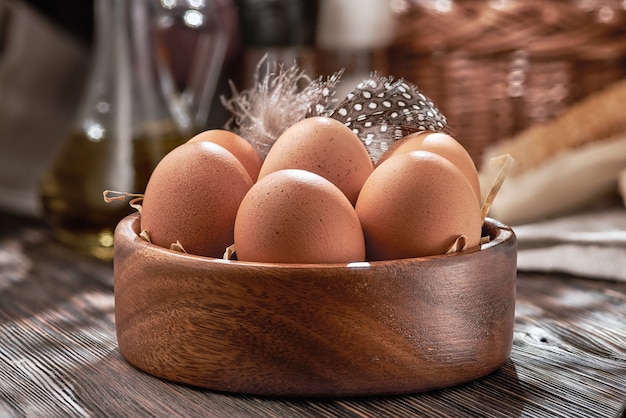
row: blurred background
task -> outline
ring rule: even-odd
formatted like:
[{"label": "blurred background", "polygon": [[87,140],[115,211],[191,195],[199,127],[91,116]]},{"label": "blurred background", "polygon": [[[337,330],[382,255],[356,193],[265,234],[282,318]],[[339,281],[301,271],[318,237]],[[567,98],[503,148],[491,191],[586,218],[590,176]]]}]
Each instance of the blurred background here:
[{"label": "blurred background", "polygon": [[[209,2],[212,18],[220,23],[207,28],[194,27],[192,17],[171,21],[160,15],[159,38],[151,39],[166,58],[172,77],[171,88],[180,92],[193,80],[193,68],[202,36],[216,37],[217,31],[228,40],[224,56],[216,61],[220,67],[201,128],[223,127],[229,116],[221,105],[219,96],[250,87],[259,60],[265,55],[287,64],[296,63],[314,78],[345,69],[342,94],[373,72],[403,78],[416,84],[445,114],[458,139],[468,150],[481,169],[485,151],[494,144],[514,137],[535,125],[551,122],[585,99],[620,83],[626,71],[626,6],[623,1],[599,0],[273,0],[155,0],[156,7],[172,11],[203,11]],[[94,27],[98,17],[97,1],[0,0],[0,208],[5,211],[38,218],[42,212],[39,191],[40,180],[67,139],[69,125],[77,116],[87,88],[99,39]],[[614,128],[590,135],[589,143],[624,132],[622,112],[599,112],[583,112],[597,122]]]}]

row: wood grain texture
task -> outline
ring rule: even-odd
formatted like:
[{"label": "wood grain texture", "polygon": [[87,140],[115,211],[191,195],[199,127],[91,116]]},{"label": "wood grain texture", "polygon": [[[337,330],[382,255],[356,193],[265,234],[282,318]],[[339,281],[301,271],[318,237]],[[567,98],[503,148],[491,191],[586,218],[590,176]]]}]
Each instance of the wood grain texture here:
[{"label": "wood grain texture", "polygon": [[462,417],[466,416],[497,417],[617,417],[626,395],[626,284],[556,275],[518,274],[513,347],[509,360],[491,374],[468,383],[444,389],[409,395],[322,399],[246,396],[193,388],[156,378],[133,367],[122,357],[117,346],[114,318],[113,267],[85,259],[51,242],[48,232],[40,223],[0,213],[0,417],[166,416],[171,417],[317,417],[322,416],[361,417]]},{"label": "wood grain texture", "polygon": [[401,394],[451,386],[481,377],[496,369],[509,357],[513,335],[516,265],[516,239],[510,229],[490,223],[493,240],[479,251],[445,256],[372,263],[368,266],[257,264],[190,256],[163,249],[139,238],[139,217],[135,213],[119,223],[115,236],[115,295],[117,335],[121,353],[132,364],[158,377],[217,390],[261,395],[326,396]]}]

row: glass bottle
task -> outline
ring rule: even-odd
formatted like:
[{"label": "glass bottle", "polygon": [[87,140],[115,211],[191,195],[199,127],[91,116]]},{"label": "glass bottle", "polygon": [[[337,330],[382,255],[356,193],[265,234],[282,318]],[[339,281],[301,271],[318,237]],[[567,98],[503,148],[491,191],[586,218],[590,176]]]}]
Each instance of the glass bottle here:
[{"label": "glass bottle", "polygon": [[[314,42],[318,9],[318,0],[237,0],[242,38],[241,69],[239,87],[245,89],[252,87],[257,76],[260,80],[269,72],[275,71],[274,64],[282,65],[287,68],[295,64],[308,75],[312,77],[316,77],[315,70]],[[265,65],[258,69],[259,64],[265,58]]]},{"label": "glass bottle", "polygon": [[319,75],[330,75],[341,70],[343,71],[340,84],[337,89],[336,97],[341,100],[361,82],[375,73],[379,75],[387,75],[389,71],[388,64],[387,48],[392,43],[394,34],[392,4],[390,0],[359,0],[358,5],[352,0],[320,0],[318,26],[316,33],[316,70]]},{"label": "glass bottle", "polygon": [[[165,154],[188,139],[199,129],[197,120],[206,120],[206,115],[195,115],[189,105],[193,99],[177,97],[167,61],[167,53],[159,41],[159,30],[157,22],[168,11],[162,6],[173,5],[174,1],[134,0],[95,0],[95,50],[89,80],[75,121],[71,124],[67,140],[42,181],[40,194],[44,215],[57,239],[71,248],[104,260],[113,259],[113,232],[120,219],[134,211],[127,202],[117,201],[106,203],[103,198],[103,191],[112,190],[133,193],[143,193],[152,170]],[[205,103],[217,76],[214,71],[223,58],[224,40],[218,37],[202,53],[201,65],[206,66],[207,61],[213,60],[213,72],[205,74],[206,82],[203,86],[202,100],[196,98],[195,103],[206,113]],[[223,28],[211,26],[212,34],[221,34]]]}]

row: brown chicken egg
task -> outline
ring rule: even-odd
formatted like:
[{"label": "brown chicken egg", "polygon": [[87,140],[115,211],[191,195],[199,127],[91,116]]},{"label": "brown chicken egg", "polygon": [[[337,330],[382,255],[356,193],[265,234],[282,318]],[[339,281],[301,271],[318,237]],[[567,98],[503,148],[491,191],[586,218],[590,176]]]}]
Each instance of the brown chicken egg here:
[{"label": "brown chicken egg", "polygon": [[446,158],[428,151],[412,151],[392,156],[378,166],[370,176],[362,188],[355,209],[360,219],[365,237],[368,260],[384,260],[436,255],[446,253],[459,237],[464,234],[468,248],[479,245],[482,225],[480,206],[472,186],[460,170]]},{"label": "brown chicken egg", "polygon": [[303,169],[317,174],[329,180],[347,196],[350,202],[354,205],[361,187],[373,169],[373,164],[364,145],[354,132],[337,120],[327,117],[316,116],[301,120],[285,130],[281,136],[277,139],[265,158],[259,174],[259,179],[273,172],[283,169]]},{"label": "brown chicken egg", "polygon": [[182,144],[167,154],[155,168],[146,187],[141,210],[141,229],[146,231],[152,243],[169,249],[172,244],[179,242],[186,252],[197,255],[213,257],[222,257],[226,248],[233,244],[233,232],[235,218],[240,202],[253,184],[252,180],[239,160],[223,147],[211,142],[200,141]]},{"label": "brown chicken egg", "polygon": [[420,132],[405,136],[390,147],[381,157],[377,163],[378,166],[384,161],[394,155],[405,152],[421,150],[433,152],[446,158],[456,165],[459,169],[467,178],[472,186],[479,201],[481,200],[480,184],[476,166],[470,155],[460,142],[451,136],[444,133]]},{"label": "brown chicken egg", "polygon": [[216,129],[211,129],[199,133],[187,141],[192,142],[206,141],[215,143],[222,146],[233,154],[241,163],[247,171],[253,181],[256,181],[263,161],[260,155],[257,151],[250,143],[240,136],[228,130]]},{"label": "brown chicken egg", "polygon": [[353,207],[344,194],[328,180],[314,173],[299,169],[284,169],[269,174],[259,179],[246,195],[241,203],[235,222],[234,241],[238,260],[258,262],[289,263],[345,263],[363,261],[365,257],[365,246],[363,234],[359,220]]}]

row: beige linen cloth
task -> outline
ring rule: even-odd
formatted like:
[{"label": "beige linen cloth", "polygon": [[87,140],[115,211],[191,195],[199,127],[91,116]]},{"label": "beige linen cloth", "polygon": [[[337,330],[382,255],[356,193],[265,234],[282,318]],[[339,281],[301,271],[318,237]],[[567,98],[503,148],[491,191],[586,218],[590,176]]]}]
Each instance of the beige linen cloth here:
[{"label": "beige linen cloth", "polygon": [[597,279],[626,281],[626,210],[622,207],[609,208],[585,211],[552,219],[514,226],[514,230],[518,239],[518,270],[523,271],[556,272]]},{"label": "beige linen cloth", "polygon": [[18,0],[0,0],[0,209],[24,215],[38,215],[40,211],[38,195],[38,185],[41,177],[63,141],[68,124],[76,111],[76,106],[83,87],[89,58],[87,48],[57,27],[25,3]]}]

